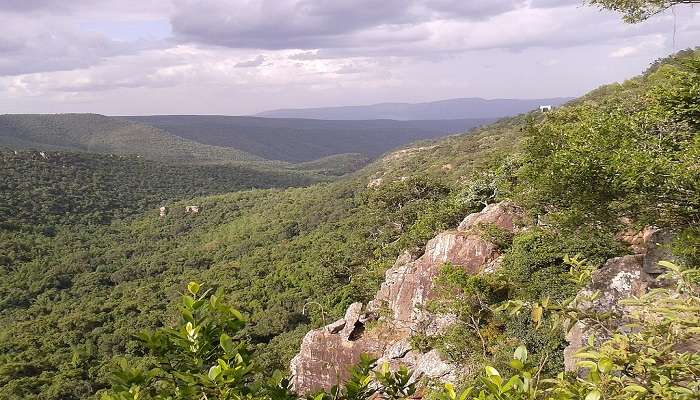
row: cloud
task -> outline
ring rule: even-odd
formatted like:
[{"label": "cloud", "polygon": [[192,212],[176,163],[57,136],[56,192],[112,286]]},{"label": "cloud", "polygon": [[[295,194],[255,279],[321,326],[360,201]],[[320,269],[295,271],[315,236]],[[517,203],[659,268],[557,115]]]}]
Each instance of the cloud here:
[{"label": "cloud", "polygon": [[[156,0],[0,0],[0,105],[4,110],[83,111],[125,113],[173,112],[236,113],[291,106],[374,103],[384,101],[419,101],[462,96],[505,97],[539,97],[575,95],[602,83],[628,77],[642,70],[650,60],[672,52],[673,17],[663,14],[639,25],[622,24],[619,15],[582,6],[579,0]],[[700,41],[700,13],[677,10],[677,49],[693,45]],[[240,104],[230,101],[231,97],[247,99]]]},{"label": "cloud", "polygon": [[30,14],[42,14],[61,17],[70,15],[89,16],[101,15],[106,16],[118,14],[119,18],[141,16],[160,16],[170,10],[172,4],[170,0],[143,1],[139,0],[1,0],[0,5],[0,13]]},{"label": "cloud", "polygon": [[[332,1],[316,0],[211,0],[204,3],[193,0],[180,0],[175,3],[175,10],[171,20],[174,32],[180,40],[197,43],[238,48],[286,49],[346,48],[366,46],[367,42],[362,40],[369,36],[380,37],[378,44],[403,40],[407,31],[416,32],[416,27],[428,22],[447,19],[474,20],[489,18],[524,6],[524,0],[491,0],[487,2],[458,0],[336,0]],[[420,36],[412,36],[412,41],[427,39],[430,32],[422,31]]]},{"label": "cloud", "polygon": [[72,70],[87,68],[118,56],[137,53],[146,49],[165,46],[162,37],[154,39],[129,38],[128,30],[135,28],[143,31],[143,37],[153,37],[153,26],[166,31],[159,23],[164,17],[169,30],[167,1],[145,3],[133,0],[1,0],[0,5],[0,24],[3,28],[3,33],[0,37],[0,76],[9,76],[43,72]]},{"label": "cloud", "polygon": [[234,67],[240,68],[244,68],[257,67],[262,65],[265,61],[266,60],[264,56],[260,55],[257,56],[257,57],[251,60],[236,63]]},{"label": "cloud", "polygon": [[107,58],[135,51],[135,46],[119,42],[97,33],[78,31],[68,24],[62,23],[47,24],[44,19],[22,18],[11,18],[0,15],[0,23],[3,27],[4,32],[0,40],[0,75],[16,75],[40,72],[66,70],[81,68],[93,65]]},{"label": "cloud", "polygon": [[610,53],[610,57],[615,58],[621,58],[626,57],[637,54],[641,51],[639,47],[631,46],[626,46],[621,48],[620,48]]},{"label": "cloud", "polygon": [[331,58],[361,56],[403,56],[441,58],[454,53],[482,49],[508,49],[516,51],[542,46],[554,48],[600,44],[624,38],[639,37],[656,33],[667,27],[659,17],[644,24],[632,25],[622,23],[618,15],[609,12],[604,13],[592,7],[582,7],[584,0],[491,0],[487,2],[472,0],[362,0],[211,0],[204,2],[193,0],[176,0],[171,18],[174,35],[179,42],[206,46],[274,50],[295,49],[303,51],[293,55],[296,59]]},{"label": "cloud", "polygon": [[629,45],[618,48],[608,54],[609,58],[623,58],[635,56],[651,51],[662,48],[665,41],[663,35],[652,35],[643,40],[639,41],[633,45]]},{"label": "cloud", "polygon": [[552,8],[572,6],[577,5],[579,6],[584,5],[584,0],[531,0],[530,5],[531,8]]}]

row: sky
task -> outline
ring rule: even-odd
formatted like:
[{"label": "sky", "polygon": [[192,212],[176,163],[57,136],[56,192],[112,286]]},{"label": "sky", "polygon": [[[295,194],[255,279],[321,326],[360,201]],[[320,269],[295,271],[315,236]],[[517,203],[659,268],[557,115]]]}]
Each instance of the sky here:
[{"label": "sky", "polygon": [[215,114],[244,115],[271,109],[401,102],[419,102],[461,97],[507,98],[577,97],[603,84],[624,80],[642,72],[653,60],[700,43],[700,7],[680,6],[634,26],[623,22],[617,14],[582,5],[580,0],[72,0],[0,0],[0,113],[44,113],[89,112],[113,115],[181,114]]}]

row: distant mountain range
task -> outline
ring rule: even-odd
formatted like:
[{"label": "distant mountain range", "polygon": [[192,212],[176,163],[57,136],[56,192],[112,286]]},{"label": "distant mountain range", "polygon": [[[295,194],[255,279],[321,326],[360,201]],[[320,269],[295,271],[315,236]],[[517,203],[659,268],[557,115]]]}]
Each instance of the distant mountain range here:
[{"label": "distant mountain range", "polygon": [[213,146],[236,149],[266,159],[293,162],[305,162],[338,154],[355,153],[371,158],[378,156],[396,147],[419,140],[436,138],[450,134],[466,132],[473,128],[494,121],[488,118],[448,120],[397,121],[393,120],[337,120],[283,119],[237,116],[206,116],[160,115],[155,116],[121,117],[131,122],[154,127],[190,141]]},{"label": "distant mountain range", "polygon": [[383,103],[370,105],[288,109],[280,109],[263,112],[255,115],[260,117],[277,118],[305,118],[331,120],[370,120],[375,119],[412,120],[437,120],[483,118],[501,118],[526,112],[536,109],[541,105],[561,105],[573,98],[556,97],[558,98],[530,99],[501,99],[461,98],[422,103]]},{"label": "distant mountain range", "polygon": [[503,117],[515,115],[536,109],[541,105],[558,105],[566,102],[568,98],[536,99],[525,100],[464,98],[417,104],[391,103],[363,106],[270,111],[260,114],[267,117],[199,115],[170,115],[113,117],[96,114],[44,114],[0,115],[0,148],[44,150],[55,150],[126,155],[139,155],[147,159],[181,163],[217,163],[240,162],[262,164],[284,168],[291,167],[285,163],[306,164],[293,167],[307,170],[319,167],[331,174],[358,168],[369,160],[389,151],[412,142],[465,132]]}]

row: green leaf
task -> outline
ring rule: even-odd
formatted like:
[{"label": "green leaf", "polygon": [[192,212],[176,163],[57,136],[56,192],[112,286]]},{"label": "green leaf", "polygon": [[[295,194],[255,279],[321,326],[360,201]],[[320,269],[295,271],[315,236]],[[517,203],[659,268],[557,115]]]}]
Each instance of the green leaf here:
[{"label": "green leaf", "polygon": [[536,323],[536,327],[539,327],[542,321],[543,309],[541,306],[537,305],[532,308],[531,315],[532,320]]},{"label": "green leaf", "polygon": [[228,353],[232,353],[234,349],[234,345],[232,339],[226,333],[222,333],[220,337],[220,345],[223,350],[228,354]]},{"label": "green leaf", "polygon": [[510,365],[513,369],[518,370],[522,370],[524,367],[524,365],[520,360],[514,359],[510,361]]},{"label": "green leaf", "polygon": [[500,378],[500,374],[494,367],[490,366],[485,366],[484,368],[488,376],[499,376]]},{"label": "green leaf", "polygon": [[454,386],[450,383],[447,383],[444,385],[445,389],[445,390],[450,399],[456,399],[456,394],[454,390]]},{"label": "green leaf", "polygon": [[630,384],[623,389],[623,391],[630,392],[636,392],[643,393],[647,391],[647,389],[639,385],[635,384]]},{"label": "green leaf", "polygon": [[614,365],[611,360],[610,360],[606,358],[605,359],[601,359],[598,363],[598,368],[600,372],[605,373],[609,373],[614,367]]},{"label": "green leaf", "polygon": [[198,283],[194,282],[190,282],[187,286],[188,291],[192,294],[195,295],[200,291],[200,286]]},{"label": "green leaf", "polygon": [[215,381],[217,377],[221,374],[221,367],[218,365],[214,366],[213,366],[209,369],[208,376],[210,380]]},{"label": "green leaf", "polygon": [[578,352],[575,354],[575,358],[588,359],[598,359],[600,356],[600,354],[596,352]]},{"label": "green leaf", "polygon": [[666,268],[676,272],[678,272],[680,271],[680,267],[673,263],[668,261],[662,260],[663,261],[659,261],[658,264],[659,265]]},{"label": "green leaf", "polygon": [[592,369],[596,369],[597,368],[597,364],[594,362],[586,360],[582,361],[580,361],[575,364],[579,367]]},{"label": "green leaf", "polygon": [[597,390],[595,390],[591,392],[585,397],[585,400],[599,400],[601,397],[601,393]]},{"label": "green leaf", "polygon": [[528,356],[528,352],[526,347],[522,345],[518,347],[517,347],[514,353],[514,359],[517,360],[521,361],[523,364],[526,363]]}]

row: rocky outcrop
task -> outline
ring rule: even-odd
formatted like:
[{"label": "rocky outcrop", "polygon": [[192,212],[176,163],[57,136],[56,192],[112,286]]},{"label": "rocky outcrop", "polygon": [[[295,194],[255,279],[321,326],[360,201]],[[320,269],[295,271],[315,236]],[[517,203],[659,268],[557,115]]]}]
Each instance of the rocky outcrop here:
[{"label": "rocky outcrop", "polygon": [[508,202],[502,202],[488,205],[481,212],[471,214],[462,221],[458,227],[458,231],[466,231],[481,224],[493,224],[508,231],[515,232],[522,223],[523,214],[523,210],[512,203]]},{"label": "rocky outcrop", "polygon": [[[573,304],[580,312],[598,314],[608,313],[613,316],[604,326],[591,322],[579,321],[569,331],[566,338],[569,343],[564,352],[565,371],[575,371],[578,360],[574,355],[586,345],[590,337],[599,342],[609,337],[615,332],[623,330],[629,310],[620,302],[625,298],[638,297],[646,293],[651,286],[660,285],[654,278],[663,272],[658,265],[659,260],[673,260],[669,247],[674,236],[668,231],[653,227],[647,227],[639,232],[625,232],[617,237],[622,241],[627,243],[636,254],[610,259],[599,269],[593,273],[590,284],[578,293]],[[597,297],[591,300],[591,296],[597,292]]]},{"label": "rocky outcrop", "polygon": [[[622,327],[625,321],[623,317],[626,312],[620,301],[626,298],[643,295],[647,290],[652,279],[644,270],[644,255],[639,254],[614,258],[609,260],[593,274],[590,284],[579,292],[574,302],[575,307],[586,313],[610,313],[620,317],[610,321],[606,327],[591,323],[580,321],[575,324],[568,333],[566,338],[569,344],[564,351],[565,371],[575,371],[577,362],[576,353],[587,345],[588,338],[592,336],[597,342],[606,338],[614,331]],[[595,299],[590,299],[595,292],[599,293]]]},{"label": "rocky outcrop", "polygon": [[415,378],[424,377],[448,379],[454,379],[459,372],[458,368],[442,360],[438,352],[434,350],[424,354],[410,348],[410,337],[417,332],[432,335],[437,334],[454,322],[455,317],[450,315],[434,315],[425,310],[426,303],[435,297],[433,281],[446,262],[459,266],[471,273],[477,273],[494,268],[500,255],[497,246],[483,238],[477,229],[480,224],[492,224],[514,233],[522,219],[522,211],[512,204],[505,202],[485,207],[483,211],[467,216],[456,230],[441,233],[427,243],[424,253],[418,258],[407,252],[398,257],[393,267],[386,272],[385,279],[375,297],[364,309],[359,302],[349,307],[344,318],[317,330],[311,331],[304,337],[299,354],[292,360],[290,367],[295,388],[299,393],[307,393],[319,388],[327,388],[348,379],[348,367],[359,362],[361,354],[370,354],[393,367],[404,365],[413,370]]}]

